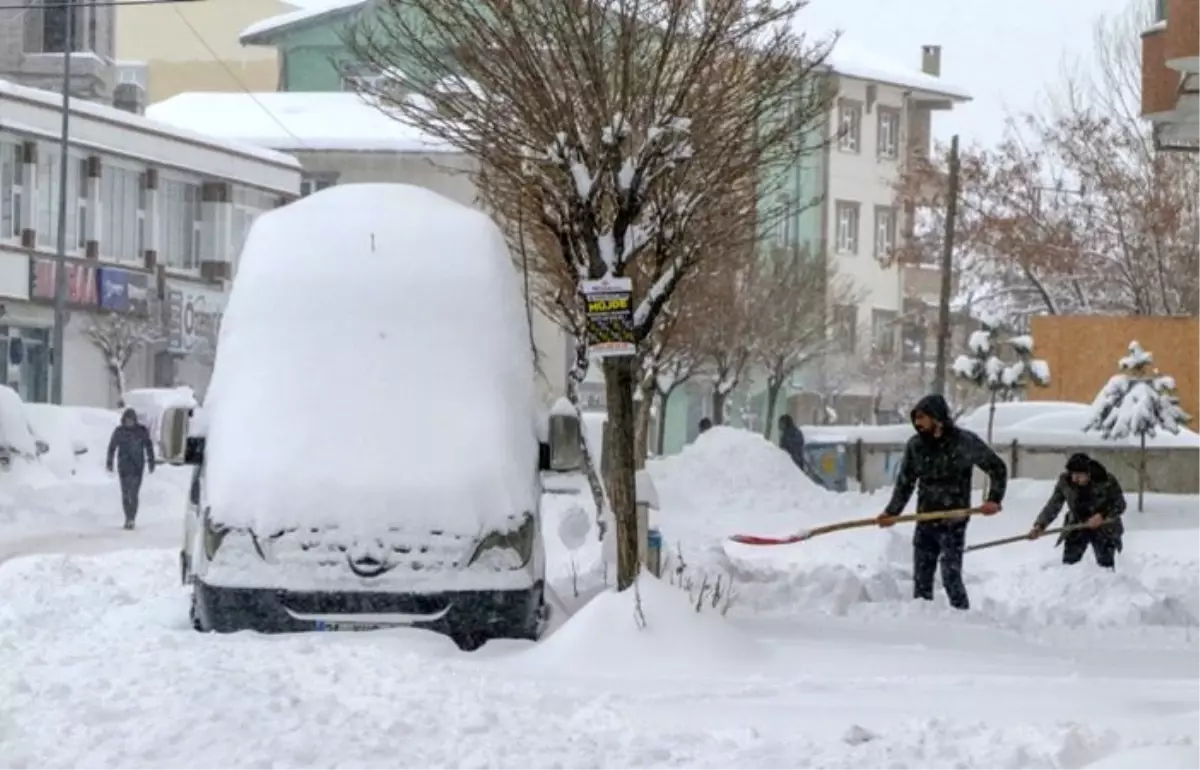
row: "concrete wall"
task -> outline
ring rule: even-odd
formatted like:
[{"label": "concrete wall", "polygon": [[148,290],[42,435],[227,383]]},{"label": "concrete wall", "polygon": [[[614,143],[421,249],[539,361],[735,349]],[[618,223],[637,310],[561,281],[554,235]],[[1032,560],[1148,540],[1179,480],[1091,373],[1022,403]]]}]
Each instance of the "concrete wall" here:
[{"label": "concrete wall", "polygon": [[[1076,452],[1085,451],[1105,466],[1118,480],[1126,492],[1135,492],[1138,487],[1137,471],[1139,460],[1138,447],[1070,446],[1019,445],[1015,442],[1009,445],[998,445],[994,447],[1008,466],[1010,478],[1054,480],[1063,472],[1067,458]],[[1200,494],[1200,451],[1196,448],[1172,448],[1146,449],[1147,480],[1146,491],[1179,494]],[[855,441],[850,446],[848,461],[848,474],[860,482],[863,491],[873,491],[893,484],[904,449],[904,444],[870,444]],[[983,488],[985,476],[976,470],[975,487]]]},{"label": "concrete wall", "polygon": [[[470,175],[474,162],[465,156],[453,153],[390,153],[335,151],[296,151],[295,155],[304,168],[306,174],[327,174],[336,177],[338,184],[379,182],[406,183],[427,188],[458,202],[475,207],[479,206],[477,192]],[[548,318],[535,308],[533,312],[532,335],[538,358],[539,371],[538,380],[539,396],[547,403],[565,394],[568,346],[565,333]]]}]

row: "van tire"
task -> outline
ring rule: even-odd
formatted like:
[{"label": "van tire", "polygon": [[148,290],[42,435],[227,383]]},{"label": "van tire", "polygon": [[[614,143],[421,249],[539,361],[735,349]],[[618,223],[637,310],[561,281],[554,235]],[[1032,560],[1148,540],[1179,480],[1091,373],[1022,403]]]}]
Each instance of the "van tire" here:
[{"label": "van tire", "polygon": [[194,631],[203,633],[205,630],[202,625],[199,616],[197,604],[198,600],[196,591],[194,587],[190,594],[189,611],[189,618],[191,626]]}]

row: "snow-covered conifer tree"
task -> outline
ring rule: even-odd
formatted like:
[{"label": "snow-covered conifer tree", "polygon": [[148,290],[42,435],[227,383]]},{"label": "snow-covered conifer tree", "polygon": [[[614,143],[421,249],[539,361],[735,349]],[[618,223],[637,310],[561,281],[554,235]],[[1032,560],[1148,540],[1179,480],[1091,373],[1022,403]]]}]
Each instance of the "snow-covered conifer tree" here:
[{"label": "snow-covered conifer tree", "polygon": [[1191,418],[1180,406],[1174,378],[1163,374],[1153,367],[1153,356],[1135,340],[1129,343],[1129,353],[1118,361],[1119,372],[1112,376],[1094,400],[1092,416],[1084,431],[1100,431],[1103,438],[1111,440],[1123,440],[1136,436],[1140,445],[1138,479],[1138,510],[1142,512],[1146,477],[1146,439],[1154,437],[1160,429],[1176,435]]},{"label": "snow-covered conifer tree", "polygon": [[[1046,361],[1033,357],[1034,341],[1030,335],[1015,336],[1005,340],[1000,339],[1001,328],[998,322],[984,321],[982,329],[972,333],[968,339],[968,353],[960,356],[954,361],[953,370],[959,378],[987,391],[989,396],[989,415],[986,439],[990,443],[993,437],[993,427],[996,401],[1002,398],[1012,398],[1031,385],[1046,387],[1050,381],[1050,368]],[[1005,344],[1012,349],[1016,361],[1006,363],[998,354]]]}]

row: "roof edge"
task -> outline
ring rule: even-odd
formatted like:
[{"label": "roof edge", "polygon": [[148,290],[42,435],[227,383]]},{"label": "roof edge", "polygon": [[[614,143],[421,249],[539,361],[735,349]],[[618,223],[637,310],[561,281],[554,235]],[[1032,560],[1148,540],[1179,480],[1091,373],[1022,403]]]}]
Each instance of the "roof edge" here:
[{"label": "roof edge", "polygon": [[[274,40],[281,34],[345,14],[349,14],[358,11],[370,1],[361,0],[356,2],[323,9],[307,11],[302,10],[279,14],[249,25],[239,34],[239,43],[244,46],[251,45],[272,45]],[[277,23],[272,23],[272,19],[278,19]]]}]

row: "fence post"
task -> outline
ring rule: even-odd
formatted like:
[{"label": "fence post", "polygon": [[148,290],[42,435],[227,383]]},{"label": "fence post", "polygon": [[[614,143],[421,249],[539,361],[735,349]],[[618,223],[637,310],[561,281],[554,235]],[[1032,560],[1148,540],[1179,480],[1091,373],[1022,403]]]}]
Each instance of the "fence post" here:
[{"label": "fence post", "polygon": [[865,464],[864,457],[864,444],[863,440],[860,436],[855,443],[855,470],[856,478],[859,483],[859,492],[865,491],[864,468]]},{"label": "fence post", "polygon": [[1019,456],[1019,441],[1014,438],[1011,443],[1010,453],[1011,457],[1010,470],[1010,476],[1016,479],[1019,475],[1019,464],[1018,460]]}]

